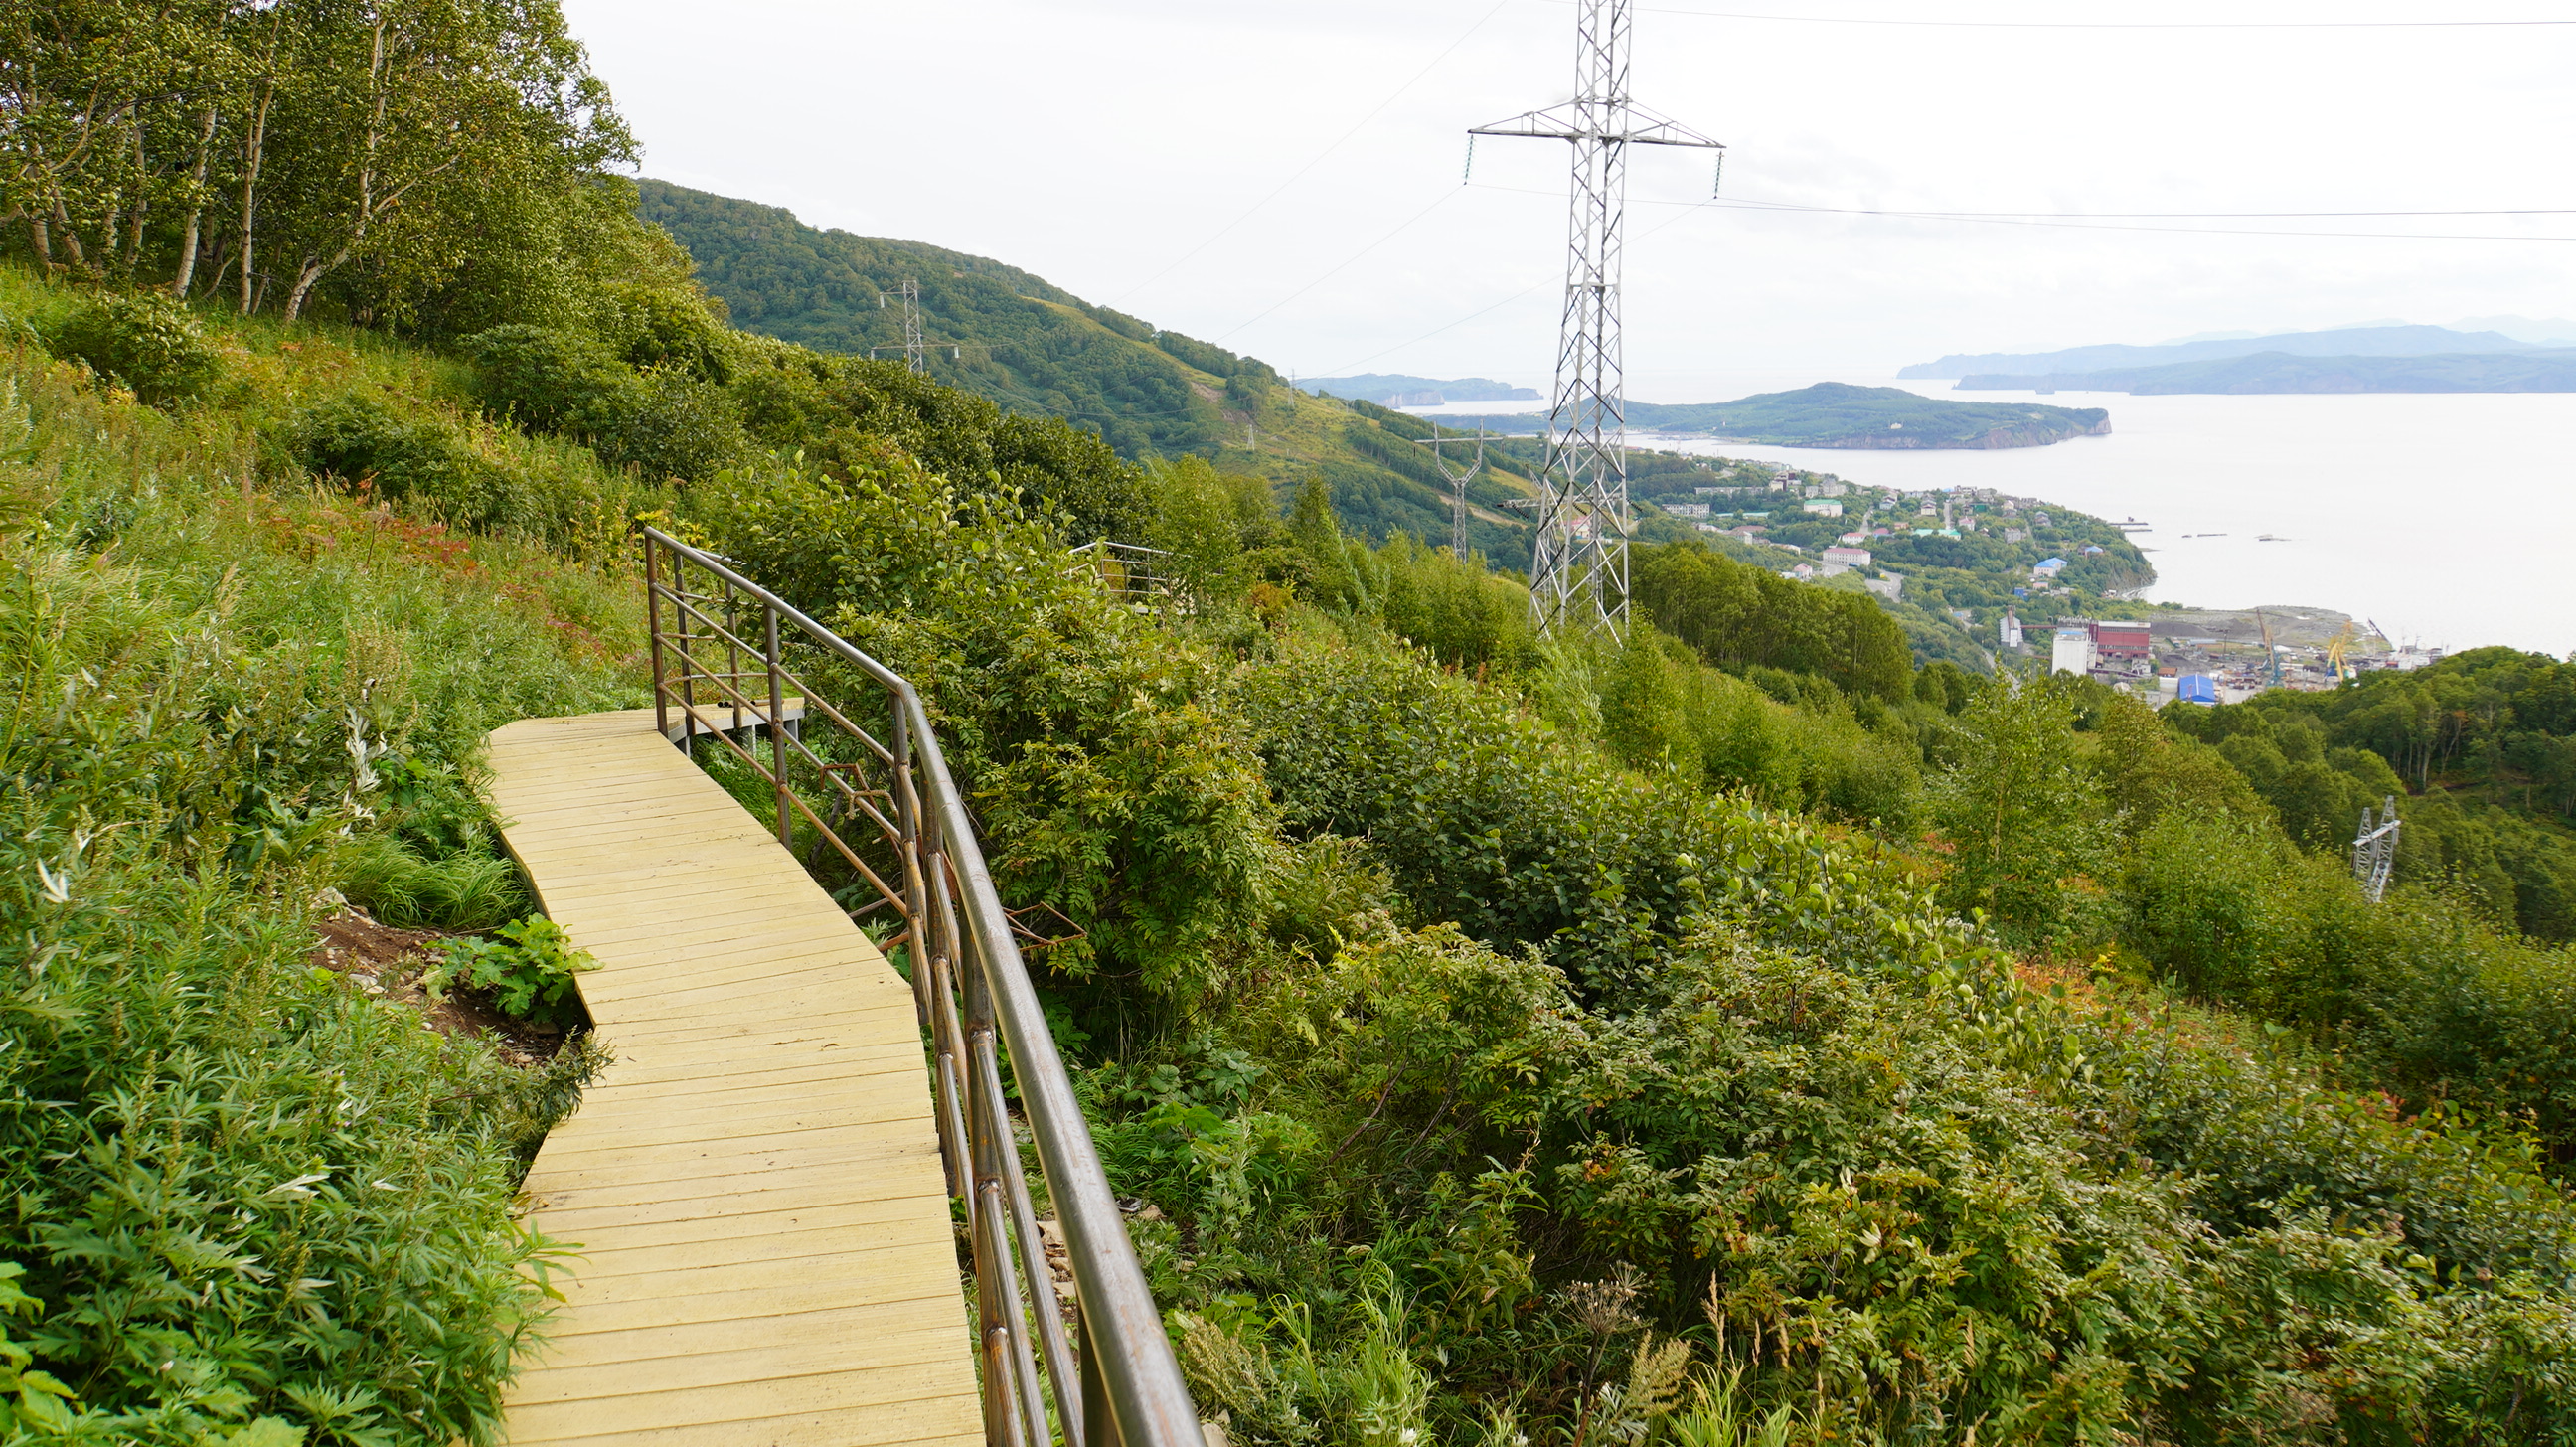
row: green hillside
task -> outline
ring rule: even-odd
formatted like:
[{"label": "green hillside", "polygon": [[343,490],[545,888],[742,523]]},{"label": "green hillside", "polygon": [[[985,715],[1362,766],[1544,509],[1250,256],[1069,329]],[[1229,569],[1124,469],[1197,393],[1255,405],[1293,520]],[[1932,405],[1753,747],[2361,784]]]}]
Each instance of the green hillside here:
[{"label": "green hillside", "polygon": [[[1062,417],[1099,434],[1124,457],[1192,452],[1283,486],[1316,474],[1330,482],[1337,512],[1351,530],[1380,541],[1395,531],[1445,541],[1450,528],[1445,483],[1410,437],[1428,428],[1384,430],[1393,414],[1292,390],[1271,366],[1084,301],[1017,267],[925,244],[812,228],[780,209],[649,180],[640,183],[639,215],[668,229],[698,264],[698,280],[743,329],[831,353],[900,357],[902,304],[878,298],[916,281],[931,379],[990,399],[1011,414]],[[1470,544],[1504,567],[1525,567],[1530,550],[1528,526],[1492,506],[1529,490],[1521,469],[1500,461],[1470,493],[1483,506],[1470,524]]]},{"label": "green hillside", "polygon": [[[1923,396],[1903,389],[1827,382],[1788,392],[1755,395],[1724,403],[1674,405],[1630,402],[1625,411],[1631,429],[1709,434],[1754,444],[1845,449],[1984,449],[2043,445],[2110,430],[2105,409],[2071,409],[2035,404],[1966,403]],[[1544,418],[1534,414],[1501,418],[1441,418],[1450,425],[1481,423],[1502,431],[1536,433],[1544,429]]]}]

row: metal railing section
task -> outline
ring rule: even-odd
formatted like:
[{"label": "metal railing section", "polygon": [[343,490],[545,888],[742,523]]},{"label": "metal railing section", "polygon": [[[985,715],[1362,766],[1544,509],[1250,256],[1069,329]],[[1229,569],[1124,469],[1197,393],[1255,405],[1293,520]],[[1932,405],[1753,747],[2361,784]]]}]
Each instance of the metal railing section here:
[{"label": "metal railing section", "polygon": [[1170,551],[1135,544],[1102,539],[1069,550],[1097,575],[1106,591],[1142,602],[1186,602],[1185,590],[1169,568]]},{"label": "metal railing section", "polygon": [[[951,1194],[962,1203],[976,1276],[976,1314],[987,1441],[995,1447],[1202,1447],[1200,1423],[970,822],[919,696],[910,683],[713,556],[648,526],[642,531],[657,724],[693,752],[703,737],[757,774],[771,791],[780,843],[823,871],[842,865],[854,878],[845,895],[875,896],[850,912],[856,920],[887,910],[903,925],[881,948],[907,951],[920,1023],[930,1036],[935,1117]],[[1076,1304],[1069,1336],[1021,1161],[1002,1073],[1004,1053],[1064,1241]],[[853,668],[879,696],[836,703],[790,664],[811,659],[810,674]],[[881,723],[882,739],[850,714]]]}]

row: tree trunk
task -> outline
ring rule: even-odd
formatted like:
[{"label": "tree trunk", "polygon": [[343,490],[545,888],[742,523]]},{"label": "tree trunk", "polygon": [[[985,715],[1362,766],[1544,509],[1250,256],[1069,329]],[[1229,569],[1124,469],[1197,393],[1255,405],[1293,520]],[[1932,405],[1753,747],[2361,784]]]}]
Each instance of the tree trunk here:
[{"label": "tree trunk", "polygon": [[71,257],[71,264],[85,270],[88,264],[86,254],[58,191],[52,199],[53,220]]},{"label": "tree trunk", "polygon": [[313,289],[328,272],[344,261],[349,253],[345,248],[338,256],[327,262],[318,259],[308,260],[300,269],[295,283],[289,295],[284,316],[289,323],[298,318]]},{"label": "tree trunk", "polygon": [[204,209],[204,185],[211,158],[211,143],[218,120],[217,111],[210,107],[205,114],[201,129],[201,136],[191,180],[190,207],[184,224],[181,247],[171,293],[179,300],[185,301],[191,288],[201,237],[200,227]]},{"label": "tree trunk", "polygon": [[257,187],[264,157],[265,124],[275,93],[277,50],[286,7],[280,4],[273,13],[272,27],[258,95],[245,136],[245,165],[240,214],[240,309],[243,314],[251,314],[257,302],[254,278]]}]

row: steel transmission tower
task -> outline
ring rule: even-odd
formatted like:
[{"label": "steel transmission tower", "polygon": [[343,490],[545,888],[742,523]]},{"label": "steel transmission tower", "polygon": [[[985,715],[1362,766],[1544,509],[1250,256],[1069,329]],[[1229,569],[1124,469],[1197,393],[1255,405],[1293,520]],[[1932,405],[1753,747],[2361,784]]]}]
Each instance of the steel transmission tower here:
[{"label": "steel transmission tower", "polygon": [[[905,278],[894,292],[880,292],[878,299],[882,310],[890,298],[899,299],[903,305],[904,340],[901,347],[909,370],[918,373],[926,372],[926,346],[921,329],[919,311],[919,285],[917,279]],[[871,347],[871,358],[880,349],[892,349]]]},{"label": "steel transmission tower", "polygon": [[1470,135],[1544,137],[1570,142],[1572,158],[1567,277],[1544,467],[1539,478],[1538,527],[1531,578],[1534,619],[1543,632],[1566,626],[1624,632],[1628,610],[1628,537],[1631,527],[1625,452],[1620,288],[1627,146],[1639,144],[1724,149],[1719,143],[1633,103],[1628,94],[1631,0],[1577,0],[1577,95],[1571,102],[1470,130]]},{"label": "steel transmission tower", "polygon": [[1460,472],[1441,450],[1445,441],[1463,442],[1465,438],[1443,438],[1435,420],[1432,438],[1416,440],[1430,450],[1435,467],[1451,486],[1452,533],[1451,544],[1454,557],[1462,560],[1467,558],[1466,525],[1468,510],[1467,486],[1484,466],[1485,430],[1481,426],[1476,430],[1474,459]]}]

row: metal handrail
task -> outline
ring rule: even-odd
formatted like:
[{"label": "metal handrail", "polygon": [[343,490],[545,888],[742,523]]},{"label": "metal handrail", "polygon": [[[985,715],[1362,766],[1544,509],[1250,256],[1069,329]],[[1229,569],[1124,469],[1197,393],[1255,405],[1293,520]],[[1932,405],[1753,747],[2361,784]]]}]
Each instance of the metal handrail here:
[{"label": "metal handrail", "polygon": [[1169,550],[1100,538],[1069,550],[1071,556],[1084,559],[1108,592],[1132,598],[1185,601],[1186,588],[1168,570],[1169,565],[1162,561],[1172,556]]},{"label": "metal handrail", "polygon": [[[962,1202],[973,1257],[985,1428],[992,1447],[1204,1447],[1199,1420],[973,830],[973,824],[913,685],[716,557],[650,527],[642,528],[656,718],[667,738],[677,712],[682,747],[707,737],[755,770],[773,791],[780,844],[795,852],[801,827],[811,840],[809,866],[834,854],[879,897],[852,917],[891,907],[906,927],[883,945],[908,951],[918,1016],[930,1036],[935,1118],[951,1194]],[[823,656],[853,666],[884,691],[890,739],[878,740],[789,667],[782,626]],[[1076,1300],[1074,1340],[1069,1338],[1020,1158],[1000,1063],[1004,1054],[1066,1244]],[[809,743],[804,726],[820,722],[825,736]],[[865,821],[855,843],[841,831]]]}]

